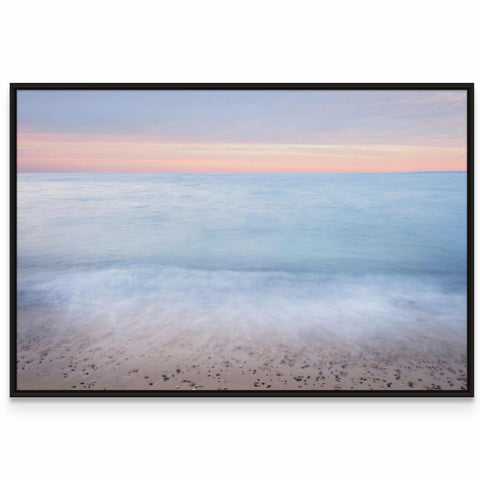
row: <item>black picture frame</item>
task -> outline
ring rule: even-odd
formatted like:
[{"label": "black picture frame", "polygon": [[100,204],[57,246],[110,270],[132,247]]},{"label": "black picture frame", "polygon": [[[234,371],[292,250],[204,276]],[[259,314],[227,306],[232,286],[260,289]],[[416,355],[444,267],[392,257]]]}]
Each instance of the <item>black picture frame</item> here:
[{"label": "black picture frame", "polygon": [[[468,83],[162,83],[12,83],[10,87],[10,397],[82,397],[87,398],[106,397],[295,397],[474,397],[474,391],[474,83]],[[217,391],[207,390],[185,391],[177,390],[169,391],[115,390],[100,391],[96,390],[81,391],[59,390],[18,390],[17,385],[17,192],[17,94],[18,90],[465,90],[467,94],[467,334],[467,390],[438,390],[420,391],[394,390],[390,391],[376,390],[357,390],[347,391],[337,390],[321,391],[283,390],[237,390]]]}]

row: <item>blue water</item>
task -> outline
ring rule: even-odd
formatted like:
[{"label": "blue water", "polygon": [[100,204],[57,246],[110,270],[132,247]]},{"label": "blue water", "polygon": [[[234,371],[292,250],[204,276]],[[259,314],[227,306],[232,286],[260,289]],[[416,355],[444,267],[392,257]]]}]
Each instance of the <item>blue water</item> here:
[{"label": "blue water", "polygon": [[163,316],[185,322],[221,322],[229,328],[271,329],[319,327],[360,335],[363,331],[401,326],[431,332],[439,326],[464,335],[466,320],[466,173],[318,174],[24,174],[18,176],[18,300],[20,308],[62,308],[69,312],[63,322],[98,322],[99,312],[119,324],[124,321],[162,322]]}]

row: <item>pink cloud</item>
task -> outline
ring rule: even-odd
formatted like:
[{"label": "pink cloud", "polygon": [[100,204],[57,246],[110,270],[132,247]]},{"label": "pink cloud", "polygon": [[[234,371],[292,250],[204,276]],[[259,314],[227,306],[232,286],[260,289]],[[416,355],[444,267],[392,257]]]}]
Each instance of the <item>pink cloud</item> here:
[{"label": "pink cloud", "polygon": [[466,146],[450,145],[344,144],[338,143],[326,144],[284,144],[197,142],[166,142],[149,135],[126,135],[49,134],[38,132],[19,132],[17,144],[19,171],[140,172],[286,172],[373,172],[447,170],[466,170]]}]

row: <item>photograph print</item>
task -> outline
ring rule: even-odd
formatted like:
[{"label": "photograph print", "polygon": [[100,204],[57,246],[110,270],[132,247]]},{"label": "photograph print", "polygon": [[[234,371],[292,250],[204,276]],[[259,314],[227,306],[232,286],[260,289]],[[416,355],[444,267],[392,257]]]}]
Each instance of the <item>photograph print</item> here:
[{"label": "photograph print", "polygon": [[472,84],[395,86],[249,85],[29,85],[12,85],[12,226],[11,237],[12,259],[12,396],[108,396],[217,395],[414,396],[473,396],[472,373],[471,275],[469,205],[471,198],[473,88]]}]

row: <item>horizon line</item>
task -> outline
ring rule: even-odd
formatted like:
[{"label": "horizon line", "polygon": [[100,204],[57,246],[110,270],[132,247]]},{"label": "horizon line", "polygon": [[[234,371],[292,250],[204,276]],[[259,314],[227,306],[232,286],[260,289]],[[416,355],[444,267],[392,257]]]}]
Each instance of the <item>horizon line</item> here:
[{"label": "horizon line", "polygon": [[463,170],[418,170],[384,171],[323,171],[301,172],[274,172],[270,171],[266,172],[244,172],[187,172],[183,171],[175,172],[149,172],[127,171],[22,171],[17,169],[17,174],[132,174],[153,175],[172,174],[179,175],[183,174],[202,175],[229,175],[258,174],[263,175],[267,174],[296,175],[323,174],[381,174],[404,173],[467,173],[467,169]]}]

